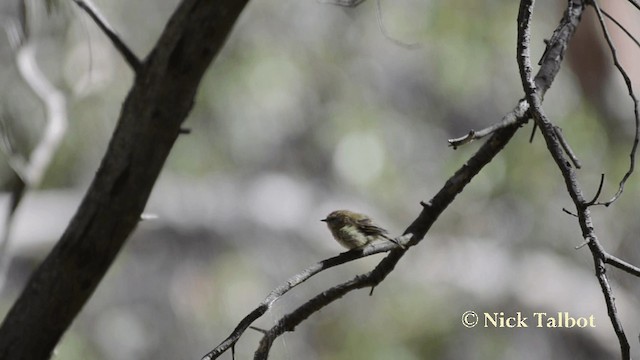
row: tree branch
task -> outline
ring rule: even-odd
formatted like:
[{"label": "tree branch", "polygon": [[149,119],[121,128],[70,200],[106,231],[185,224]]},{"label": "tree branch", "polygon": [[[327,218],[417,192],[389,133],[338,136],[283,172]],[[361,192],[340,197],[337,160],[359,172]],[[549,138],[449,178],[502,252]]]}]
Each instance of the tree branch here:
[{"label": "tree branch", "polygon": [[[506,116],[498,122],[478,131],[470,130],[467,134],[463,136],[458,138],[448,139],[449,145],[455,149],[460,146],[467,144],[475,140],[478,140],[487,136],[502,128],[509,127],[516,123],[520,126],[528,121],[528,117],[519,118]],[[521,101],[519,105],[528,109],[528,103],[525,101]]]},{"label": "tree branch", "polygon": [[125,60],[134,71],[137,73],[141,65],[141,61],[138,58],[120,38],[113,28],[108,23],[104,17],[103,17],[92,3],[88,1],[78,0],[73,0],[80,8],[86,12],[104,33],[114,46],[120,53]]},{"label": "tree branch", "polygon": [[[615,307],[615,300],[606,273],[605,265],[606,253],[600,244],[595,234],[591,218],[588,204],[585,200],[574,170],[564,155],[555,127],[548,118],[541,107],[541,96],[536,87],[536,83],[532,77],[532,69],[530,57],[530,42],[531,38],[530,29],[534,0],[521,0],[518,18],[518,33],[517,56],[522,85],[531,108],[531,113],[542,133],[550,153],[561,172],[567,188],[576,208],[579,223],[582,230],[583,237],[587,243],[593,256],[596,275],[604,296],[609,316],[620,345],[622,359],[630,359],[630,348]],[[580,1],[568,1],[581,9],[585,8],[584,4]]]},{"label": "tree branch", "polygon": [[[323,271],[338,265],[372,255],[389,251],[399,246],[394,243],[385,241],[385,242],[371,244],[362,249],[357,249],[345,252],[331,258],[323,260],[310,266],[301,272],[292,276],[283,284],[271,291],[269,295],[250,313],[242,319],[231,334],[219,345],[203,357],[203,359],[215,359],[230,348],[232,348],[242,335],[247,328],[251,328],[251,324],[269,310],[274,303],[281,297],[296,286],[301,284],[313,276]],[[400,237],[396,239],[400,244],[404,245],[410,237]]]},{"label": "tree branch", "polygon": [[601,13],[606,17],[612,21],[615,25],[625,33],[630,40],[632,40],[640,49],[640,41],[624,26],[612,16],[602,9],[600,9]]},{"label": "tree branch", "polygon": [[244,0],[184,0],[177,8],[155,47],[140,68],[130,91],[123,105],[116,129],[99,169],[80,206],[58,243],[32,276],[0,327],[0,359],[48,359],[54,347],[95,289],[138,222],[154,183],[180,131],[180,126],[191,109],[196,91],[203,74],[222,47],[236,20],[248,1]]}]

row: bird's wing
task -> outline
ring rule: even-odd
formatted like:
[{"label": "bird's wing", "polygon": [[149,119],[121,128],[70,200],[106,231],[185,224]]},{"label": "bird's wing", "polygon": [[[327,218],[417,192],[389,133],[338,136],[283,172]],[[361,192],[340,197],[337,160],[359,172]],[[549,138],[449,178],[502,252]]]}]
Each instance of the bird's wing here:
[{"label": "bird's wing", "polygon": [[376,225],[368,217],[363,219],[356,220],[356,224],[363,233],[368,236],[381,236],[388,233],[386,230]]}]

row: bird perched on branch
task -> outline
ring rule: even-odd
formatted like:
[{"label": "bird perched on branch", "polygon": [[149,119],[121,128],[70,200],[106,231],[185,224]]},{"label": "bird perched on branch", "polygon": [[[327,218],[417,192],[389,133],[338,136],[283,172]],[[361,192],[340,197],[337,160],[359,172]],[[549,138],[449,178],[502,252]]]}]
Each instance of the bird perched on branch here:
[{"label": "bird perched on branch", "polygon": [[362,247],[380,238],[390,241],[404,248],[395,240],[387,236],[387,230],[376,225],[367,215],[361,214],[346,210],[338,210],[330,213],[326,218],[320,221],[326,222],[328,227],[336,241],[344,247],[348,249],[353,249]]}]

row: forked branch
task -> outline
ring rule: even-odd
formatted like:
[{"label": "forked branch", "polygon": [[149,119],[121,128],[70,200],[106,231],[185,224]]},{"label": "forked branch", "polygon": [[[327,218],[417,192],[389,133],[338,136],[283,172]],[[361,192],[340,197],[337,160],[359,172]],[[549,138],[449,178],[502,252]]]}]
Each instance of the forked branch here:
[{"label": "forked branch", "polygon": [[[561,172],[566,184],[567,190],[574,203],[578,220],[585,242],[589,247],[593,257],[596,275],[605,299],[609,317],[619,342],[622,359],[630,359],[630,346],[618,315],[612,290],[606,272],[605,263],[609,262],[632,274],[637,274],[637,268],[608,255],[599,242],[594,230],[589,209],[590,204],[585,200],[575,172],[564,155],[563,149],[554,126],[542,108],[542,99],[532,75],[532,68],[530,56],[531,26],[531,21],[533,10],[534,0],[521,0],[518,18],[518,32],[517,57],[521,79],[526,98],[530,105],[530,111],[545,140],[548,150]],[[583,8],[584,4],[577,2],[576,6]]]}]

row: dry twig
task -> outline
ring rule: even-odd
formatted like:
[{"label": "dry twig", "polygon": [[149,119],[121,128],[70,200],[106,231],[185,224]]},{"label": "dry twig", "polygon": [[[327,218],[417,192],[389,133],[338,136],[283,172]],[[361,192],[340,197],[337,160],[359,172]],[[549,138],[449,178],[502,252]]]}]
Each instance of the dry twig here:
[{"label": "dry twig", "polygon": [[101,14],[95,6],[88,0],[73,0],[77,5],[89,15],[108,38],[124,59],[135,72],[138,72],[141,66],[141,62],[138,58],[120,38],[113,28]]}]

